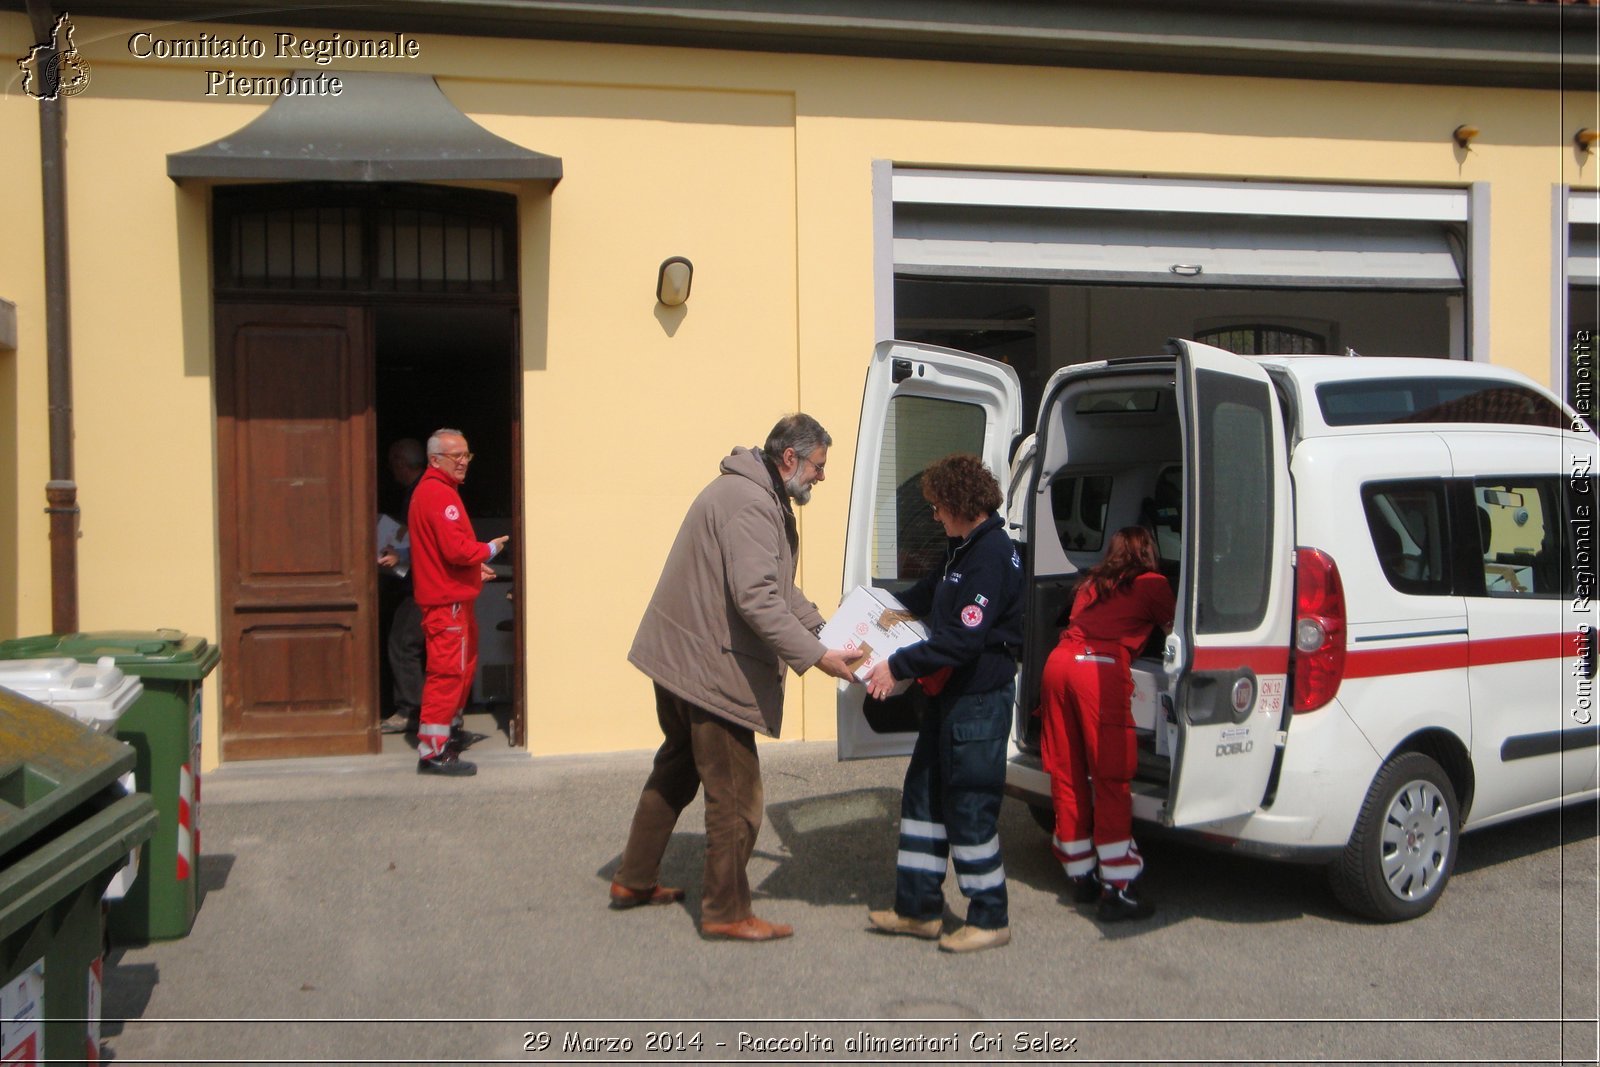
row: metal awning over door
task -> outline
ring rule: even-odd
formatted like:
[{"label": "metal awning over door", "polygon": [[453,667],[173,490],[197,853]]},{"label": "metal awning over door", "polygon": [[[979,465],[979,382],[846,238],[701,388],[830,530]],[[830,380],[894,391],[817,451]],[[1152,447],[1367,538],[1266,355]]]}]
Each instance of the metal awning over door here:
[{"label": "metal awning over door", "polygon": [[893,244],[895,273],[916,277],[1030,279],[1115,284],[1359,290],[1366,289],[1462,292],[1466,285],[1467,190],[1128,179],[896,169],[893,175]]},{"label": "metal awning over door", "polygon": [[[340,91],[336,96],[297,92],[279,96],[267,110],[241,129],[212,143],[167,156],[168,175],[176,181],[191,179],[358,182],[424,182],[462,180],[534,181],[555,184],[562,178],[562,159],[527,149],[489,132],[455,107],[429,75],[339,71]],[[298,71],[283,81],[315,80],[319,74]]]}]

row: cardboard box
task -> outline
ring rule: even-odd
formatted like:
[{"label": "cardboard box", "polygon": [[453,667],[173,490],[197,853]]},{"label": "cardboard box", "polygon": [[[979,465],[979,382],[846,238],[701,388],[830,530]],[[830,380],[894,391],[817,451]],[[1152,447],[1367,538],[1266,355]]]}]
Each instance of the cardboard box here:
[{"label": "cardboard box", "polygon": [[[850,663],[856,680],[863,682],[879,662],[900,649],[927,638],[925,628],[916,620],[896,621],[886,627],[880,622],[885,611],[905,611],[904,607],[893,595],[882,589],[858,586],[846,596],[818,636],[825,646],[859,653]],[[901,680],[893,691],[897,694],[909,687],[911,680]]]}]

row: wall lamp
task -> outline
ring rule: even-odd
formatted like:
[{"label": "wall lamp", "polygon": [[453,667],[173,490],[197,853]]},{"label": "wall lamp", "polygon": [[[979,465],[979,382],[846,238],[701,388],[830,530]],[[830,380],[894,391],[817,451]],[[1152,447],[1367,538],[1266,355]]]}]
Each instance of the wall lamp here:
[{"label": "wall lamp", "polygon": [[674,256],[663,261],[659,267],[656,295],[659,302],[667,307],[675,307],[684,304],[689,299],[693,273],[693,265],[686,257]]},{"label": "wall lamp", "polygon": [[1593,128],[1586,127],[1578,130],[1573,137],[1573,142],[1581,153],[1588,154],[1594,150],[1595,143],[1600,140],[1600,130]]},{"label": "wall lamp", "polygon": [[1456,145],[1464,150],[1469,150],[1471,141],[1479,135],[1480,131],[1478,127],[1470,124],[1463,124],[1456,127],[1452,133],[1452,138]]}]

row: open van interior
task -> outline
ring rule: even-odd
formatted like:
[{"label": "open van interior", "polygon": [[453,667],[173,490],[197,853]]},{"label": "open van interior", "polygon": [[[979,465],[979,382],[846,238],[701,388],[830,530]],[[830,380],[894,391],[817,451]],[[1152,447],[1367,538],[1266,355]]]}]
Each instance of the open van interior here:
[{"label": "open van interior", "polygon": [[[1040,722],[1030,711],[1038,706],[1040,680],[1046,660],[1067,625],[1081,573],[1101,561],[1110,534],[1123,526],[1140,525],[1150,530],[1157,546],[1161,571],[1177,594],[1182,562],[1183,447],[1174,377],[1170,366],[1130,370],[1109,380],[1071,381],[1045,401],[1044,446],[1033,458],[1036,474],[1031,528],[1015,531],[1031,557],[1032,585],[1022,665],[1017,739],[1025,751],[1038,751]],[[1170,771],[1162,659],[1165,635],[1157,630],[1132,664],[1139,763],[1135,787],[1165,791]]]}]

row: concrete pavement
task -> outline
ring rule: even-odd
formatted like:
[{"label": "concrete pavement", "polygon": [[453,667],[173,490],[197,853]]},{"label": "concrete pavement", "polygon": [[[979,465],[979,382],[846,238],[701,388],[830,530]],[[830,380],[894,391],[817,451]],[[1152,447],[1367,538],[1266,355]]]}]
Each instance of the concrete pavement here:
[{"label": "concrete pavement", "polygon": [[[412,754],[230,765],[206,777],[201,810],[203,906],[189,938],[114,951],[105,979],[104,1046],[117,1062],[600,1062],[742,1058],[781,1062],[1035,1062],[1287,1058],[1560,1060],[1567,1046],[1593,1058],[1593,1031],[1560,1022],[1594,1014],[1595,806],[1466,838],[1456,879],[1433,914],[1402,926],[1371,926],[1342,913],[1316,871],[1225,856],[1155,839],[1144,842],[1149,890],[1162,907],[1152,922],[1103,927],[1063,898],[1064,878],[1027,811],[1008,800],[1000,827],[1012,898],[1013,945],[963,958],[939,953],[931,943],[869,933],[864,912],[891,903],[901,760],[837,763],[831,742],[762,745],[768,813],[750,873],[759,915],[796,925],[793,940],[761,945],[702,942],[697,933],[703,813],[698,800],[686,813],[664,863],[663,880],[689,891],[682,905],[611,912],[605,894],[651,754],[536,758],[508,749],[499,735],[474,748],[476,779],[418,778]],[[965,913],[951,879],[947,924]]]}]

